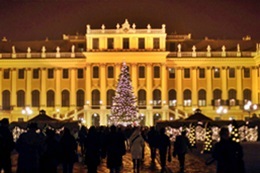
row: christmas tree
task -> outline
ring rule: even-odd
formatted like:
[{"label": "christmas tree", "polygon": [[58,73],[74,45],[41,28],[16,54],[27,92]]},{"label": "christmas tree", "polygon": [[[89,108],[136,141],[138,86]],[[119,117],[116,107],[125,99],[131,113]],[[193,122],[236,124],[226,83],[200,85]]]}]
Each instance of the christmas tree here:
[{"label": "christmas tree", "polygon": [[137,100],[135,96],[134,97],[133,89],[131,81],[130,76],[126,63],[123,63],[119,77],[116,92],[114,97],[113,98],[113,103],[111,109],[110,124],[127,126],[128,125],[135,125],[133,126],[139,125],[140,119],[138,111],[137,102]]}]

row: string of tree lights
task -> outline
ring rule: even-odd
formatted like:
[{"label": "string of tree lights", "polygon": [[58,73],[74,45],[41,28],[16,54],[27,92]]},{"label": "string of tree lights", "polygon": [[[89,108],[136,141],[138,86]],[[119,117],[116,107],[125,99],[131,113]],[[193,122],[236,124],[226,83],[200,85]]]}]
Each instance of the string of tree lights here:
[{"label": "string of tree lights", "polygon": [[208,123],[206,127],[205,138],[203,147],[203,151],[201,152],[206,153],[210,153],[212,150],[213,145],[212,134],[212,128],[210,124]]},{"label": "string of tree lights", "polygon": [[114,97],[113,98],[113,103],[111,108],[110,123],[110,124],[119,125],[125,125],[123,126],[130,125],[134,125],[134,126],[139,124],[141,119],[140,118],[138,109],[137,104],[137,100],[134,94],[130,76],[126,63],[124,62],[122,66],[118,81],[116,92]]},{"label": "string of tree lights", "polygon": [[190,130],[188,136],[190,143],[191,147],[194,148],[196,147],[196,132],[195,125],[194,124],[190,124]]}]

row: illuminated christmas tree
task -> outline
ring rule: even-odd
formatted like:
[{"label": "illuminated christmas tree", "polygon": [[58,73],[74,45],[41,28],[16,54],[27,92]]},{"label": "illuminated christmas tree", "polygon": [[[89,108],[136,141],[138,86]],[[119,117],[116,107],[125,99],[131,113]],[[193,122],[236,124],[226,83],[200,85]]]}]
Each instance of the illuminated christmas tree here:
[{"label": "illuminated christmas tree", "polygon": [[190,130],[188,136],[190,143],[190,144],[192,148],[196,148],[196,136],[195,125],[191,123],[190,126]]},{"label": "illuminated christmas tree", "polygon": [[119,125],[125,125],[123,126],[130,125],[135,125],[133,126],[139,125],[140,119],[138,111],[137,102],[137,100],[135,96],[134,97],[133,89],[131,81],[129,72],[126,63],[123,63],[119,77],[116,92],[114,97],[113,98],[113,103],[111,109],[110,124]]},{"label": "illuminated christmas tree", "polygon": [[238,143],[240,142],[240,138],[239,134],[238,125],[236,121],[234,120],[232,120],[232,125],[231,138],[232,140]]},{"label": "illuminated christmas tree", "polygon": [[210,124],[207,124],[206,128],[206,132],[205,137],[203,148],[203,153],[210,153],[212,149],[213,144],[212,135],[212,129]]}]

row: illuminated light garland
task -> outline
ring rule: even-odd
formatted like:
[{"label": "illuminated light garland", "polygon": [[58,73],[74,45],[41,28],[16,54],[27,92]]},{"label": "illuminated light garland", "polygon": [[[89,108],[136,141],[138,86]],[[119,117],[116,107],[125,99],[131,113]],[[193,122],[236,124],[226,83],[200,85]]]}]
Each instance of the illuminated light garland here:
[{"label": "illuminated light garland", "polygon": [[204,143],[203,147],[203,151],[201,152],[206,153],[210,153],[212,150],[213,145],[212,134],[213,134],[212,129],[210,125],[207,125],[206,130]]}]

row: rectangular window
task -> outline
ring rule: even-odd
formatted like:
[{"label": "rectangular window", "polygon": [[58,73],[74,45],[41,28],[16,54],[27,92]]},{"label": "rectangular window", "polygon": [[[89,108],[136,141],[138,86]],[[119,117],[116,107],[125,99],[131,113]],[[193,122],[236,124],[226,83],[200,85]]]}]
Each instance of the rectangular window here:
[{"label": "rectangular window", "polygon": [[143,66],[139,66],[139,78],[145,78],[145,67]]},{"label": "rectangular window", "polygon": [[93,49],[99,49],[99,39],[97,38],[93,38]]},{"label": "rectangular window", "polygon": [[160,78],[160,67],[158,66],[154,66],[154,78]]},{"label": "rectangular window", "polygon": [[229,68],[229,78],[235,78],[235,68]]},{"label": "rectangular window", "polygon": [[93,78],[99,78],[99,67],[98,66],[94,66],[93,69]]},{"label": "rectangular window", "polygon": [[33,79],[39,79],[39,69],[33,69]]},{"label": "rectangular window", "polygon": [[129,38],[123,38],[123,49],[129,49]]},{"label": "rectangular window", "polygon": [[205,68],[199,68],[199,78],[205,78]]},{"label": "rectangular window", "polygon": [[48,79],[53,79],[54,77],[54,69],[48,69]]},{"label": "rectangular window", "polygon": [[200,106],[206,106],[206,100],[198,100],[199,107]]},{"label": "rectangular window", "polygon": [[184,100],[184,106],[191,106],[191,100],[187,99],[189,100]]},{"label": "rectangular window", "polygon": [[188,68],[184,68],[184,78],[190,78],[190,69]]},{"label": "rectangular window", "polygon": [[63,79],[68,79],[69,77],[69,70],[67,69],[63,69],[62,76],[63,74]]},{"label": "rectangular window", "polygon": [[214,71],[214,78],[220,78],[220,69],[219,68],[215,68]]},{"label": "rectangular window", "polygon": [[169,78],[171,79],[175,78],[175,69],[173,68],[169,68],[168,72],[169,70]]},{"label": "rectangular window", "polygon": [[24,75],[25,71],[24,69],[18,69],[18,79],[24,79]]},{"label": "rectangular window", "polygon": [[9,79],[10,77],[10,69],[4,69],[4,71],[3,75],[4,79]]},{"label": "rectangular window", "polygon": [[114,49],[114,39],[112,38],[108,38],[107,41],[107,49]]},{"label": "rectangular window", "polygon": [[153,49],[159,49],[160,47],[160,39],[158,38],[153,38]]},{"label": "rectangular window", "polygon": [[108,78],[114,78],[114,68],[111,66],[109,66],[108,69]]},{"label": "rectangular window", "polygon": [[244,78],[250,78],[250,68],[244,68]]},{"label": "rectangular window", "polygon": [[138,38],[138,49],[145,49],[145,39],[143,38]]},{"label": "rectangular window", "polygon": [[80,69],[77,69],[77,75],[78,79],[80,79],[84,78],[84,71],[81,67]]}]

